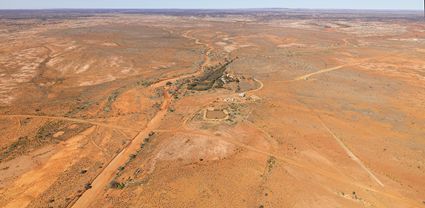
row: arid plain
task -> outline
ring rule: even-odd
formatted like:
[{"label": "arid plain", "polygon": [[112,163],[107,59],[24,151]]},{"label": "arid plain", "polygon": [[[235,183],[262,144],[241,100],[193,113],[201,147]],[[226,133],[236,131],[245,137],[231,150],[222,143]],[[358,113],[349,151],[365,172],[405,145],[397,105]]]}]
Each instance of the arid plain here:
[{"label": "arid plain", "polygon": [[0,207],[256,207],[425,207],[425,25],[418,12],[307,11],[289,10],[215,11],[71,11],[36,12],[1,11],[0,19]]}]

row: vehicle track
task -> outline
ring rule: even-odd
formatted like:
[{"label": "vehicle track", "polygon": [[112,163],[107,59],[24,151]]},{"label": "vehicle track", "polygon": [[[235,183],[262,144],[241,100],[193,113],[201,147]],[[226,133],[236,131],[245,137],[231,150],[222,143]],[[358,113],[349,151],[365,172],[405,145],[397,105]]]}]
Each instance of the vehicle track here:
[{"label": "vehicle track", "polygon": [[246,94],[256,92],[262,90],[264,86],[263,82],[255,78],[254,77],[254,81],[255,81],[261,85],[257,88],[252,90],[250,90],[245,92]]},{"label": "vehicle track", "polygon": [[337,142],[344,150],[352,160],[358,164],[373,180],[381,186],[384,187],[384,184],[371,172],[357,156],[351,151],[339,137],[335,135],[335,134],[323,121],[319,115],[319,119],[321,124]]},{"label": "vehicle track", "polygon": [[305,80],[307,80],[309,77],[320,74],[333,71],[343,68],[343,67],[355,65],[356,64],[344,64],[346,65],[342,65],[334,67],[324,69],[311,73],[295,78],[294,81]]},{"label": "vehicle track", "polygon": [[307,80],[309,77],[324,73],[325,73],[341,69],[345,67],[351,66],[355,66],[368,61],[375,59],[390,57],[390,56],[397,55],[395,54],[391,54],[389,55],[385,55],[376,57],[366,58],[362,59],[362,60],[347,64],[345,64],[329,68],[322,69],[318,71],[311,73],[306,74],[302,76],[300,76],[292,80],[286,81],[284,82],[290,82],[294,81]]},{"label": "vehicle track", "polygon": [[192,31],[190,30],[186,32],[185,31],[182,36],[188,39],[195,41],[196,44],[201,45],[202,45],[208,49],[204,55],[204,59],[202,64],[200,67],[201,70],[197,70],[196,72],[190,74],[184,75],[179,76],[174,78],[169,78],[161,80],[151,85],[151,87],[156,88],[166,85],[167,82],[173,82],[178,80],[187,78],[195,76],[197,76],[203,73],[203,68],[211,64],[211,60],[209,56],[213,48],[210,47],[209,44],[200,42],[200,39],[194,37],[189,35]]},{"label": "vehicle track", "polygon": [[182,34],[182,36],[189,39],[194,40],[196,44],[201,45],[202,45],[207,48],[206,52],[205,52],[203,64],[202,63],[201,68],[205,67],[206,66],[210,65],[211,61],[211,60],[209,56],[211,52],[213,49],[208,43],[204,43],[199,39],[189,35],[189,34],[193,32],[190,30],[186,32]]}]

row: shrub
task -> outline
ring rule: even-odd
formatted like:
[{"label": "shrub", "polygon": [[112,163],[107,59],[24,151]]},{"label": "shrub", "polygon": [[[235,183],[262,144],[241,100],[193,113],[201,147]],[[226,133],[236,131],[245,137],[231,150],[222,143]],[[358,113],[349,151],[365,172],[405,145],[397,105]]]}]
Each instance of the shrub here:
[{"label": "shrub", "polygon": [[91,183],[86,183],[84,187],[85,187],[86,190],[93,188],[92,187]]},{"label": "shrub", "polygon": [[124,183],[120,183],[114,180],[110,182],[110,188],[117,189],[122,189],[126,186],[125,185]]}]

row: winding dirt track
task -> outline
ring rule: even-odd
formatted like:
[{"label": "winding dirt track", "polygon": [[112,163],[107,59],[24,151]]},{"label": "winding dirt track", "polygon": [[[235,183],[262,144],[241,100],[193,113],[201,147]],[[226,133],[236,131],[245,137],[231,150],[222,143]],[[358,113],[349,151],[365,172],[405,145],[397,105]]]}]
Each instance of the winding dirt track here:
[{"label": "winding dirt track", "polygon": [[200,67],[201,70],[199,70],[194,73],[183,75],[173,78],[164,79],[157,82],[151,85],[151,87],[156,88],[166,85],[167,82],[173,82],[178,80],[187,78],[200,75],[203,71],[203,68],[211,64],[211,60],[209,56],[213,48],[212,49],[208,43],[202,43],[199,39],[189,35],[192,31],[188,31],[184,33],[183,32],[182,36],[188,39],[195,41],[196,44],[201,45],[206,47],[207,49],[204,55],[204,59],[202,64]]},{"label": "winding dirt track", "polygon": [[196,44],[205,46],[207,49],[207,51],[205,53],[203,63],[201,67],[202,68],[209,65],[211,61],[209,56],[211,52],[213,49],[208,43],[204,43],[200,41],[201,40],[192,36],[188,35],[193,32],[189,30],[190,31],[184,32],[182,36],[189,39],[194,40]]}]

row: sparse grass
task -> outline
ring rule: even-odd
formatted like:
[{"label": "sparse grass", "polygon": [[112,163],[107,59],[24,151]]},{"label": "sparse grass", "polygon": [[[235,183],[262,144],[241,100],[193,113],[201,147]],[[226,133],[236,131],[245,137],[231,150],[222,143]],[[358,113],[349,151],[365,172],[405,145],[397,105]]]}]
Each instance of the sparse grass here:
[{"label": "sparse grass", "polygon": [[[18,156],[42,147],[47,144],[58,143],[65,140],[71,136],[80,133],[92,125],[88,124],[79,124],[77,128],[70,130],[66,129],[68,123],[65,121],[48,121],[38,128],[34,135],[23,136],[19,137],[16,141],[9,146],[0,150],[0,161],[10,160]],[[52,136],[59,131],[64,131],[65,133],[57,137]]]},{"label": "sparse grass", "polygon": [[268,160],[267,161],[267,168],[268,172],[272,172],[271,171],[275,165],[276,161],[276,158],[274,156],[270,156]]},{"label": "sparse grass", "polygon": [[160,103],[156,103],[152,105],[152,108],[159,110],[161,108],[161,104]]},{"label": "sparse grass", "polygon": [[63,129],[64,122],[62,121],[52,121],[48,122],[38,129],[38,130],[35,137],[37,141],[41,143],[45,141],[49,138],[53,136],[53,134],[60,130],[62,127]]},{"label": "sparse grass", "polygon": [[115,90],[115,91],[111,93],[111,94],[108,98],[107,102],[104,108],[103,109],[104,112],[109,112],[111,111],[112,103],[115,102],[118,97],[121,93],[121,91],[119,90]]},{"label": "sparse grass", "polygon": [[[76,114],[87,109],[91,106],[92,106],[93,102],[87,101],[86,101],[69,111],[65,114],[65,117],[71,117]],[[80,101],[80,99],[76,99],[79,101]]]},{"label": "sparse grass", "polygon": [[38,129],[36,133],[34,138],[32,140],[29,136],[25,136],[19,137],[17,141],[13,143],[7,148],[1,152],[0,157],[0,161],[2,161],[8,158],[10,159],[12,157],[25,152],[32,147],[37,147],[42,145],[42,144],[51,142],[51,139],[54,133],[58,131],[63,128],[64,122],[62,121],[51,121],[46,123]]},{"label": "sparse grass", "polygon": [[29,143],[29,140],[27,136],[23,136],[25,137],[21,137],[15,142],[11,144],[6,150],[1,153],[0,157],[0,161],[2,161],[7,158],[15,152],[19,151],[19,150],[24,148],[25,145]]},{"label": "sparse grass", "polygon": [[152,85],[153,81],[149,80],[140,80],[142,81],[138,81],[136,84],[137,86],[148,87],[151,85]]}]

